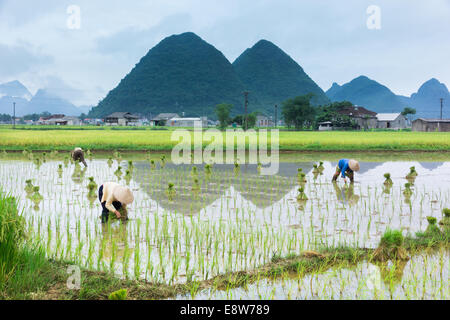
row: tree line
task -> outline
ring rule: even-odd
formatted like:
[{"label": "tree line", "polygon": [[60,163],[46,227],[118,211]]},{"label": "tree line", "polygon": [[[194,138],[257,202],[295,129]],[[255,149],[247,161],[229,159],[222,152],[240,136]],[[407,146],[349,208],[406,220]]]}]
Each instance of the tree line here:
[{"label": "tree line", "polygon": [[[353,129],[357,129],[357,123],[349,116],[338,112],[347,107],[354,106],[350,101],[334,102],[326,105],[315,107],[311,105],[311,99],[315,95],[311,93],[286,100],[282,103],[281,114],[286,126],[296,130],[313,129],[317,129],[320,122],[331,122],[333,127]],[[233,105],[225,103],[223,103],[216,106],[215,111],[217,117],[219,121],[219,127],[224,130],[229,124],[235,123],[245,128],[245,115],[238,115],[232,118],[230,116]],[[260,113],[256,111],[247,115],[247,128],[251,128],[255,126],[256,122],[256,117]],[[412,115],[417,111],[413,108],[405,107],[401,114],[405,116]]]}]

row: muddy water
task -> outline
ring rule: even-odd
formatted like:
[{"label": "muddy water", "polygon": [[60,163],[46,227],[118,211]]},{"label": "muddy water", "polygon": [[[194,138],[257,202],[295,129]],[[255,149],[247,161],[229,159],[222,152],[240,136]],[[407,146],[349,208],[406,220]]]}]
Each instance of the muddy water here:
[{"label": "muddy water", "polygon": [[[323,172],[314,174],[312,158],[291,154],[281,158],[279,174],[272,176],[259,176],[256,165],[243,165],[237,170],[231,165],[214,165],[211,174],[205,174],[203,166],[197,166],[197,173],[193,173],[192,165],[174,166],[168,159],[162,167],[159,155],[153,155],[156,164],[153,168],[144,155],[123,155],[121,176],[115,174],[119,164],[116,160],[109,167],[107,157],[88,160],[88,169],[69,164],[58,174],[58,164],[62,164],[62,158],[56,159],[49,158],[39,166],[24,158],[0,159],[0,187],[18,198],[19,205],[36,239],[40,239],[49,256],[74,261],[90,268],[116,272],[118,276],[146,278],[151,281],[182,282],[188,278],[206,279],[223,272],[251,269],[270,261],[274,253],[283,254],[316,248],[321,245],[345,245],[375,248],[385,228],[399,228],[406,234],[426,229],[426,216],[441,218],[442,209],[450,206],[450,158],[426,163],[427,155],[416,155],[421,161],[389,159],[386,154],[365,156],[353,187],[339,181],[336,185],[330,182],[339,156],[315,154],[316,160],[325,159]],[[88,195],[88,177],[93,177],[98,186],[108,180],[130,185],[136,199],[129,209],[130,220],[126,223],[112,221],[111,225],[102,226],[100,222],[101,207],[96,194]],[[297,168],[302,168],[306,175],[305,193],[309,200],[298,202]],[[403,195],[406,174],[414,165],[419,176],[415,179],[410,198]],[[41,201],[32,201],[24,189],[28,178],[40,189]],[[390,172],[394,187],[387,191],[383,184],[385,172]],[[133,158],[135,169],[126,177],[127,160]],[[175,194],[171,200],[167,193],[168,182],[174,183]]]}]

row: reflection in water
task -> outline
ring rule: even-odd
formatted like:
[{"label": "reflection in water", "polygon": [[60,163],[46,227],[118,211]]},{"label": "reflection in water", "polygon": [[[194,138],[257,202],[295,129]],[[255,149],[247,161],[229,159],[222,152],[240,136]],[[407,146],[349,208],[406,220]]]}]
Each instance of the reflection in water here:
[{"label": "reflection in water", "polygon": [[[404,299],[419,299],[448,300],[450,296],[448,284],[449,274],[449,252],[444,249],[429,255],[425,254],[413,256],[410,261],[400,261],[393,264],[375,264],[364,262],[353,267],[341,269],[337,268],[332,268],[322,273],[307,274],[303,278],[295,274],[273,280],[269,279],[261,279],[244,287],[222,291],[211,289],[202,290],[193,298],[202,300],[209,299],[233,299],[237,300],[258,299],[332,299],[364,299],[391,299],[395,300]],[[176,296],[176,299],[192,299],[191,295]]]},{"label": "reflection in water", "polygon": [[[158,163],[152,171],[149,161],[135,160],[130,185],[136,200],[130,208],[131,219],[125,227],[119,222],[111,222],[111,236],[106,229],[103,234],[99,216],[100,211],[97,197],[91,197],[84,185],[80,186],[83,175],[92,176],[98,182],[115,180],[116,165],[109,169],[107,162],[108,156],[103,160],[94,160],[88,168],[77,167],[64,170],[61,180],[57,178],[58,161],[46,161],[38,172],[33,163],[27,160],[0,161],[0,186],[18,198],[25,217],[44,241],[50,240],[50,248],[64,247],[68,240],[67,234],[71,234],[73,246],[66,246],[83,265],[92,250],[94,261],[99,255],[99,242],[104,242],[105,256],[101,258],[101,266],[111,265],[111,259],[114,251],[115,269],[121,269],[120,265],[129,258],[131,271],[134,261],[134,252],[144,261],[141,270],[145,269],[145,264],[152,268],[147,280],[169,280],[173,269],[178,268],[173,281],[183,282],[189,273],[196,279],[210,278],[218,273],[256,268],[269,261],[275,252],[285,255],[311,249],[318,243],[333,246],[343,243],[371,248],[376,247],[382,234],[388,227],[413,232],[425,230],[426,216],[441,218],[443,207],[450,203],[450,163],[446,162],[433,171],[429,171],[417,162],[378,162],[374,168],[356,175],[357,196],[353,185],[331,184],[330,179],[336,168],[330,161],[324,161],[323,176],[298,154],[294,163],[280,163],[280,174],[272,176],[260,176],[256,165],[241,165],[239,175],[234,175],[234,165],[215,165],[207,171],[204,165],[196,165],[196,177],[191,174],[193,165],[175,166],[168,161],[163,170]],[[38,211],[33,210],[34,203],[26,198],[25,180],[36,177],[43,197]],[[410,206],[405,206],[403,193],[406,172],[414,165],[418,173]],[[299,166],[307,176],[304,191],[309,199],[300,211],[297,200],[297,170]],[[383,196],[383,172],[391,172],[394,185],[390,191],[390,196]],[[176,193],[171,203],[167,195],[168,183],[173,183]],[[127,239],[134,249],[125,250]],[[315,164],[324,155],[316,154]],[[56,235],[56,228],[61,229],[60,236]],[[159,276],[164,269],[164,276]]]},{"label": "reflection in water", "polygon": [[[185,165],[175,166],[167,164],[165,170],[153,170],[147,162],[138,162],[135,166],[133,178],[151,198],[155,200],[164,208],[185,214],[196,214],[222,197],[233,187],[241,196],[259,208],[267,208],[284,197],[295,186],[295,182],[291,177],[278,176],[260,176],[257,171],[257,166],[245,165],[240,166],[237,176],[234,165],[216,165],[206,168],[202,166]],[[168,189],[167,185],[175,185],[176,195]],[[151,180],[166,183],[162,189],[163,183],[155,185]]]},{"label": "reflection in water", "polygon": [[85,166],[82,170],[80,166],[76,161],[73,173],[71,177],[73,182],[77,184],[81,184],[83,182],[84,178],[87,169]]},{"label": "reflection in water", "polygon": [[360,197],[359,195],[354,194],[354,184],[352,183],[348,184],[344,184],[341,188],[335,180],[333,184],[334,189],[336,193],[337,198],[339,202],[345,205],[353,206],[354,205],[359,201]]},{"label": "reflection in water", "polygon": [[127,262],[135,249],[129,247],[128,232],[128,222],[121,222],[119,223],[106,223],[101,226],[102,230],[101,251],[102,260],[110,263],[110,267],[112,266],[114,269],[114,263]]}]

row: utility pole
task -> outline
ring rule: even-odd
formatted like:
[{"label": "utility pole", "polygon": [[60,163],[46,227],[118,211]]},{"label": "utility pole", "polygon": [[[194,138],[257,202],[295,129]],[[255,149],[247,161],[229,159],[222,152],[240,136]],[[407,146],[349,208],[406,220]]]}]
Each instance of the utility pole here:
[{"label": "utility pole", "polygon": [[249,92],[248,91],[244,91],[246,92],[242,92],[244,93],[245,103],[245,117],[244,119],[245,125],[244,127],[246,131],[248,127],[247,114],[248,100],[248,96]]},{"label": "utility pole", "polygon": [[445,99],[441,98],[440,99],[440,108],[441,106],[440,113],[440,118],[442,121],[443,117],[443,100]]},{"label": "utility pole", "polygon": [[13,129],[15,129],[15,107],[16,103],[14,101],[13,103]]},{"label": "utility pole", "polygon": [[275,105],[275,129],[277,126],[277,105]]}]

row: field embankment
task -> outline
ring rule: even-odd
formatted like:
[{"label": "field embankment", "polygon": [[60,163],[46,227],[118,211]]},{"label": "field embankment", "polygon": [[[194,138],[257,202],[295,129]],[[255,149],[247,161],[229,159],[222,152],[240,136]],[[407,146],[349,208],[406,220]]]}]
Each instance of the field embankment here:
[{"label": "field embankment", "polygon": [[[178,143],[178,139],[172,139],[173,130],[138,130],[134,129],[126,130],[113,129],[98,130],[92,129],[75,130],[71,129],[55,129],[47,128],[40,130],[0,128],[0,149],[9,150],[22,150],[26,148],[32,150],[71,150],[75,146],[93,150],[136,150],[169,151]],[[443,132],[375,131],[345,131],[320,132],[304,131],[299,132],[289,131],[279,131],[279,151],[286,151],[412,151],[450,151],[450,133]],[[226,134],[223,133],[224,147],[227,140]],[[203,141],[202,146],[208,145],[210,141]]]}]

